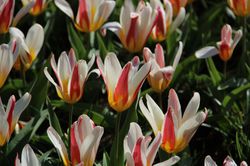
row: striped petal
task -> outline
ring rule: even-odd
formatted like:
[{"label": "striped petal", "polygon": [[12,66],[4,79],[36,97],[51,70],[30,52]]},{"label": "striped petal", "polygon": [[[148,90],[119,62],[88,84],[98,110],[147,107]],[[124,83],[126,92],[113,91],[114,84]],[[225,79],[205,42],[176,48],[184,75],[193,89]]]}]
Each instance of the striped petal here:
[{"label": "striped petal", "polygon": [[56,0],[54,1],[56,6],[63,12],[73,20],[74,20],[74,15],[72,10],[69,4],[66,0]]},{"label": "striped petal", "polygon": [[155,166],[171,166],[177,163],[180,159],[180,157],[176,156],[174,156],[169,159],[165,161],[154,165]]},{"label": "striped petal", "polygon": [[21,161],[21,165],[24,166],[39,166],[41,165],[38,160],[34,152],[31,147],[27,144],[28,145],[25,145],[22,151]]},{"label": "striped petal", "polygon": [[158,133],[154,140],[150,145],[147,150],[147,164],[148,162],[151,166],[153,164],[155,157],[161,144],[161,138],[162,140],[161,133]]},{"label": "striped petal", "polygon": [[180,124],[182,116],[181,107],[178,97],[174,89],[170,89],[169,93],[168,104],[168,109],[171,108],[172,112],[173,110],[178,122],[178,127]]}]

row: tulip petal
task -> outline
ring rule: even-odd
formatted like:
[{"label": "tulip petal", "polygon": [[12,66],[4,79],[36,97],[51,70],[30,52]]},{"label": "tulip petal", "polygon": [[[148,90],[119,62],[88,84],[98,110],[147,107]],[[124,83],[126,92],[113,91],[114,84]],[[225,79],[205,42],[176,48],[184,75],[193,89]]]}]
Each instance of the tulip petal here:
[{"label": "tulip petal", "polygon": [[232,50],[234,50],[234,49],[240,40],[242,36],[243,35],[242,30],[238,30],[235,34],[232,45]]},{"label": "tulip petal", "polygon": [[186,12],[185,8],[181,7],[179,12],[175,19],[171,25],[171,27],[169,33],[171,33],[175,31],[181,24],[184,20],[185,18]]},{"label": "tulip petal", "polygon": [[183,50],[183,43],[181,42],[179,42],[179,47],[176,55],[174,60],[173,65],[174,70],[175,70],[178,64],[182,54]]},{"label": "tulip petal", "polygon": [[187,120],[193,117],[194,115],[195,117],[195,115],[198,110],[200,103],[200,97],[199,93],[195,92],[192,98],[188,104],[186,108],[182,119],[182,123],[183,123]]},{"label": "tulip petal", "polygon": [[164,52],[162,46],[158,43],[155,48],[155,57],[157,64],[161,67],[159,68],[165,67],[165,63]]},{"label": "tulip petal", "polygon": [[213,46],[208,46],[206,47],[205,47],[195,52],[195,54],[196,58],[201,59],[207,58],[218,54],[219,53],[218,49]]},{"label": "tulip petal", "polygon": [[226,24],[226,26],[225,24],[221,30],[221,41],[225,43],[227,43],[227,45],[230,45],[232,36],[232,30],[230,25]]},{"label": "tulip petal", "polygon": [[159,132],[153,141],[150,145],[147,150],[147,164],[148,162],[151,166],[153,164],[155,157],[161,144],[161,138],[162,138],[160,133]]},{"label": "tulip petal", "polygon": [[217,165],[211,157],[212,156],[207,155],[209,156],[206,156],[204,163],[204,166],[217,166]]},{"label": "tulip petal", "polygon": [[177,123],[178,127],[179,127],[181,120],[182,116],[181,107],[178,97],[174,89],[170,89],[169,93],[168,104],[168,108],[174,109],[173,110],[178,122],[178,125]]},{"label": "tulip petal", "polygon": [[26,15],[35,4],[35,1],[30,1],[30,2],[21,8],[16,15],[13,20],[12,25],[13,26],[15,27],[23,16]]},{"label": "tulip petal", "polygon": [[15,166],[22,166],[19,158],[18,153],[15,160]]},{"label": "tulip petal", "polygon": [[180,157],[176,156],[174,156],[169,159],[165,161],[154,165],[155,166],[171,166],[177,163],[180,159]]},{"label": "tulip petal", "polygon": [[0,127],[0,147],[4,145],[7,141],[8,136],[9,126],[7,120],[5,118],[7,117],[1,116],[0,117],[1,124]]},{"label": "tulip petal", "polygon": [[22,151],[21,161],[23,166],[40,166],[40,164],[34,152],[31,147],[27,144],[27,146],[26,144]]},{"label": "tulip petal", "polygon": [[223,162],[223,166],[237,166],[237,165],[233,159],[229,156],[227,156]]},{"label": "tulip petal", "polygon": [[58,75],[60,79],[61,83],[62,81],[61,87],[63,91],[67,90],[68,81],[70,78],[71,72],[70,63],[67,55],[66,52],[62,52],[59,58],[58,63],[57,69]]},{"label": "tulip petal", "polygon": [[66,0],[55,0],[55,5],[63,12],[73,20],[74,20],[74,15],[72,10],[69,4]]},{"label": "tulip petal", "polygon": [[126,159],[126,166],[135,166],[134,160],[132,155],[130,154],[132,153],[125,153]]},{"label": "tulip petal", "polygon": [[51,76],[48,71],[48,69],[46,66],[44,69],[44,73],[48,80],[56,87],[60,89],[60,87],[58,85]]},{"label": "tulip petal", "polygon": [[[94,22],[98,25],[102,25],[102,23],[106,21],[112,12],[115,6],[115,1],[108,0],[110,1],[105,1],[102,3],[97,11],[97,14],[95,15]],[[98,2],[99,4],[99,1]]]},{"label": "tulip petal", "polygon": [[120,37],[119,34],[122,28],[122,26],[117,22],[109,22],[107,23],[102,26],[102,31],[106,29],[107,29],[113,32],[119,37]]}]

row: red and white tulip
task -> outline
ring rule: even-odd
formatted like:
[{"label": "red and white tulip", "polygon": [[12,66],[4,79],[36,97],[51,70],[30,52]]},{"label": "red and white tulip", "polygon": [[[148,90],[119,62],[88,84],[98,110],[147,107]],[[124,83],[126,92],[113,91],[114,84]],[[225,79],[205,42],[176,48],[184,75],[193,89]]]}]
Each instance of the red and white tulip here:
[{"label": "red and white tulip", "polygon": [[[152,166],[157,153],[159,148],[161,144],[161,133],[158,133],[157,135],[150,145],[149,144],[152,138],[149,136],[144,136],[142,133],[140,126],[136,123],[132,122],[131,124],[130,122],[130,128],[127,136],[125,137],[124,142],[124,152],[127,160],[126,162],[126,166]],[[175,156],[166,161],[156,164],[153,165],[155,166],[169,166],[173,165],[179,161],[181,159],[177,156]]]},{"label": "red and white tulip", "polygon": [[[223,166],[237,166],[237,165],[233,159],[229,156],[227,156],[224,160],[223,162]],[[211,158],[212,157],[208,155],[208,157],[207,155],[204,161],[204,166],[217,166],[216,162]],[[240,164],[240,166],[248,166],[248,164],[244,161],[243,160]]]},{"label": "red and white tulip", "polygon": [[131,52],[137,52],[143,49],[144,46],[150,34],[152,29],[155,24],[157,16],[157,10],[151,7],[151,5],[147,2],[145,3],[144,1],[140,0],[138,5],[136,9],[131,1],[133,0],[125,0],[125,1],[120,13],[120,23],[116,22],[112,22],[108,23],[103,26],[103,30],[108,29],[114,32],[118,37],[126,49]]},{"label": "red and white tulip", "polygon": [[36,58],[43,45],[44,37],[44,32],[43,27],[39,24],[34,24],[28,31],[26,38],[24,36],[23,32],[17,28],[13,27],[11,27],[9,31],[12,39],[21,39],[21,46],[19,52],[19,56],[14,66],[15,69],[17,70],[21,70],[22,68],[25,70],[29,69],[33,62]]},{"label": "red and white tulip", "polygon": [[13,95],[10,97],[5,111],[5,108],[0,98],[0,123],[1,121],[0,128],[0,146],[2,146],[7,142],[8,142],[14,130],[19,118],[21,114],[25,109],[28,105],[31,99],[31,95],[29,93],[25,93],[17,102],[15,96]]},{"label": "red and white tulip", "polygon": [[182,53],[183,47],[183,45],[181,41],[179,44],[179,48],[174,60],[173,66],[165,66],[164,50],[163,49],[161,45],[159,44],[156,45],[155,52],[154,54],[151,52],[149,48],[144,48],[143,53],[144,61],[147,62],[151,62],[152,66],[151,65],[151,70],[147,78],[148,81],[153,90],[157,92],[163,92],[169,85],[171,81],[176,68],[178,64]]},{"label": "red and white tulip", "polygon": [[79,117],[79,118],[71,127],[71,136],[70,134],[71,140],[70,148],[71,156],[70,154],[71,158],[70,160],[66,148],[62,140],[59,135],[55,130],[53,127],[49,127],[47,131],[48,136],[51,141],[57,149],[61,156],[64,164],[66,166],[72,165],[73,166],[80,166],[78,165],[85,166],[92,166],[94,163],[99,144],[104,131],[103,127],[99,126],[95,126],[94,122],[86,115],[83,115]]},{"label": "red and white tulip", "polygon": [[47,2],[48,4],[47,0],[22,0],[22,2],[23,6],[27,6],[30,2],[34,1],[34,6],[30,9],[29,13],[35,16],[36,16],[43,12],[47,6]]},{"label": "red and white tulip", "polygon": [[160,132],[162,135],[162,146],[161,144],[162,149],[169,153],[176,153],[182,151],[186,147],[200,125],[206,120],[207,112],[197,112],[200,102],[200,97],[199,93],[195,92],[193,97],[190,101],[185,111],[183,117],[182,115],[181,108],[178,97],[175,91],[172,88],[169,93],[168,105],[168,109],[166,114],[164,115],[161,109],[153,100],[149,95],[146,95],[147,107],[146,107],[141,99],[139,103],[140,108],[143,114],[147,120],[150,124],[156,136]]},{"label": "red and white tulip", "polygon": [[226,24],[227,25],[224,25],[221,31],[221,41],[217,42],[217,48],[213,46],[208,46],[196,51],[195,56],[200,59],[210,57],[219,54],[219,56],[222,60],[226,62],[227,61],[230,59],[236,46],[240,40],[242,36],[242,30],[239,30],[235,32],[234,39],[232,39],[232,29],[230,25]]},{"label": "red and white tulip", "polygon": [[250,0],[227,0],[228,3],[230,7],[236,15],[241,16],[249,16],[250,14]]},{"label": "red and white tulip", "polygon": [[92,58],[89,62],[88,65],[85,60],[81,60],[77,61],[75,56],[75,52],[72,48],[67,56],[67,52],[62,52],[60,56],[58,61],[58,65],[57,65],[53,54],[50,63],[51,61],[51,66],[55,74],[58,81],[58,83],[56,83],[52,77],[50,75],[46,67],[44,70],[45,75],[50,82],[56,87],[56,89],[58,96],[66,102],[69,103],[75,103],[80,100],[83,94],[84,84],[88,77],[91,72],[89,72],[95,60],[95,56],[92,56]]},{"label": "red and white tulip", "polygon": [[137,56],[133,58],[133,60],[129,62],[122,68],[119,61],[118,62],[117,56],[113,53],[108,53],[108,54],[105,58],[104,65],[99,55],[97,58],[97,64],[104,81],[108,92],[108,100],[109,104],[115,111],[120,112],[124,111],[130,107],[136,98],[139,91],[144,81],[150,70],[150,63],[146,63],[141,67],[139,71],[138,70],[140,62],[139,58]]},{"label": "red and white tulip", "polygon": [[162,41],[166,39],[169,34],[170,34],[177,29],[184,20],[185,16],[185,8],[183,8],[182,6],[174,20],[173,16],[173,9],[172,5],[168,0],[164,0],[164,4],[162,4],[160,0],[151,0],[151,6],[156,9],[157,9],[158,13],[158,15],[156,23],[152,30],[151,36],[153,40],[158,41]]},{"label": "red and white tulip", "polygon": [[83,32],[92,32],[98,30],[108,18],[112,12],[115,6],[115,1],[113,0],[79,0],[78,10],[76,18],[74,16],[72,8],[70,6],[66,0],[55,0],[55,3],[57,7],[74,21],[77,29]]},{"label": "red and white tulip", "polygon": [[188,1],[189,0],[169,0],[173,7],[173,12],[175,17],[178,13],[179,13],[182,7],[186,8],[184,7],[187,5]]},{"label": "red and white tulip", "polygon": [[22,151],[21,158],[21,162],[20,160],[17,154],[15,161],[15,166],[39,166],[41,165],[33,150],[28,143],[27,145],[25,145]]}]

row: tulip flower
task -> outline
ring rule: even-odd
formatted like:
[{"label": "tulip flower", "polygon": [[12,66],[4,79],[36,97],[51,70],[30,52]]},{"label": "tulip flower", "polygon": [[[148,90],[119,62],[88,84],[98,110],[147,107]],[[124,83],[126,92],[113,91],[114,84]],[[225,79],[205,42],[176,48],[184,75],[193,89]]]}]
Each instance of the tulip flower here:
[{"label": "tulip flower", "polygon": [[250,1],[248,0],[227,0],[228,3],[230,7],[236,15],[241,16],[249,16],[250,14]]},{"label": "tulip flower", "polygon": [[13,16],[15,5],[15,0],[0,0],[0,34],[8,33],[10,25],[13,24],[15,26],[18,22],[24,15],[28,13],[29,9],[33,7],[34,3],[33,1],[32,1],[25,6],[26,7],[21,8],[17,14],[16,15],[14,19],[13,20]]},{"label": "tulip flower", "polygon": [[168,35],[172,33],[173,31],[177,29],[184,20],[185,16],[185,8],[182,7],[178,13],[178,14],[174,20],[173,22],[173,9],[171,3],[167,0],[164,1],[164,5],[162,4],[160,0],[152,0],[151,3],[152,7],[158,10],[158,18],[155,25],[152,30],[151,36],[153,40],[158,41],[162,41],[166,39]]},{"label": "tulip flower", "polygon": [[151,61],[152,67],[151,65],[151,70],[147,78],[148,81],[153,90],[157,92],[163,92],[169,85],[171,81],[175,70],[178,64],[182,53],[183,47],[182,42],[179,43],[179,48],[174,60],[173,66],[166,66],[165,68],[164,52],[162,46],[159,44],[157,44],[155,50],[155,54],[152,53],[149,48],[144,48],[143,53],[145,63]]},{"label": "tulip flower", "polygon": [[144,81],[150,70],[150,63],[147,63],[143,65],[139,71],[138,70],[140,62],[138,56],[134,57],[132,61],[127,63],[123,68],[123,70],[118,60],[116,55],[113,53],[108,53],[108,54],[105,59],[104,64],[99,56],[97,58],[97,64],[104,81],[108,92],[108,101],[110,105],[115,111],[120,112],[124,111],[130,107],[136,98],[139,91]]},{"label": "tulip flower", "polygon": [[39,52],[42,47],[44,39],[44,31],[42,26],[38,24],[34,24],[28,31],[26,38],[24,36],[23,32],[18,29],[19,28],[11,27],[10,30],[9,29],[10,33],[12,39],[21,39],[21,47],[19,52],[19,56],[14,66],[15,69],[18,70],[24,69],[25,70],[29,69],[33,62],[36,58]]},{"label": "tulip flower", "polygon": [[[207,155],[204,162],[204,166],[217,166],[216,162],[211,158],[212,157],[208,155],[208,157]],[[237,165],[233,159],[229,156],[227,156],[224,161],[223,164],[223,166],[237,166]],[[248,164],[244,161],[242,161],[240,165],[241,166],[248,166]]]},{"label": "tulip flower", "polygon": [[120,17],[120,23],[116,22],[111,22],[104,25],[102,29],[108,29],[114,32],[118,37],[126,49],[131,52],[137,52],[141,50],[145,44],[150,34],[152,29],[155,24],[157,16],[157,10],[152,8],[150,4],[147,2],[145,3],[144,1],[140,0],[136,10],[132,2],[132,0],[125,0],[124,4],[121,10]]},{"label": "tulip flower", "polygon": [[8,44],[1,44],[0,47],[0,89],[3,86],[8,76],[8,75],[12,68],[18,56],[19,49],[20,45],[20,40],[14,40]]},{"label": "tulip flower", "polygon": [[[153,163],[156,155],[161,143],[161,135],[159,132],[157,135],[150,145],[149,144],[151,140],[151,136],[143,136],[140,126],[136,123],[132,122],[131,124],[130,122],[130,128],[127,136],[125,137],[124,142],[124,150],[127,161],[126,166],[152,166]],[[179,161],[181,159],[177,156],[175,156],[166,161],[156,164],[153,165],[155,166],[169,166],[173,165]]]},{"label": "tulip flower", "polygon": [[176,153],[182,151],[186,147],[198,128],[204,121],[207,115],[207,111],[202,113],[202,111],[197,113],[199,107],[200,99],[200,95],[196,92],[186,108],[183,117],[182,114],[181,108],[178,97],[175,91],[172,88],[169,93],[168,106],[168,110],[165,116],[160,108],[153,100],[149,95],[146,95],[147,107],[146,107],[141,99],[139,103],[140,108],[143,114],[147,120],[150,124],[153,130],[155,135],[162,132],[162,146],[161,144],[162,149],[169,153]]},{"label": "tulip flower", "polygon": [[15,161],[15,166],[39,166],[41,165],[34,152],[28,143],[27,145],[25,145],[22,151],[21,158],[21,162],[20,160],[17,154]]},{"label": "tulip flower", "polygon": [[239,30],[235,32],[234,39],[232,39],[232,29],[230,25],[226,24],[227,25],[224,25],[221,31],[221,41],[219,42],[217,42],[217,48],[213,46],[208,46],[196,51],[195,56],[200,59],[210,57],[219,54],[219,56],[224,62],[228,61],[231,57],[235,48],[242,36],[242,30]]},{"label": "tulip flower", "polygon": [[15,97],[13,94],[10,98],[7,105],[6,110],[0,98],[0,123],[1,121],[0,128],[0,146],[2,146],[7,142],[8,142],[15,128],[16,123],[17,123],[19,118],[21,114],[25,109],[28,105],[31,99],[31,95],[29,93],[25,93],[24,96],[22,96],[17,102]]},{"label": "tulip flower", "polygon": [[74,122],[74,123],[71,128],[71,136],[70,134],[71,140],[70,148],[71,156],[71,163],[68,156],[67,150],[59,135],[55,130],[53,127],[49,127],[47,131],[49,138],[54,145],[57,149],[61,156],[64,164],[66,166],[73,165],[71,166],[81,165],[92,166],[94,163],[99,144],[104,131],[103,127],[99,126],[95,126],[94,122],[86,115],[83,115],[79,117],[78,121]]},{"label": "tulip flower", "polygon": [[66,0],[55,0],[55,3],[57,7],[74,21],[75,21],[75,25],[77,29],[83,32],[92,32],[98,30],[108,18],[112,12],[115,6],[115,1],[113,0],[79,0],[78,10],[76,18],[74,18],[73,10],[72,9]]},{"label": "tulip flower", "polygon": [[92,56],[92,58],[89,62],[88,65],[85,60],[81,60],[77,61],[75,55],[75,53],[73,49],[71,49],[68,56],[66,52],[62,52],[59,58],[57,67],[55,60],[54,55],[52,55],[51,62],[51,66],[55,74],[59,84],[59,86],[50,75],[47,70],[47,66],[44,70],[45,75],[48,79],[56,88],[56,89],[58,96],[66,102],[71,104],[75,103],[80,100],[83,94],[83,90],[85,82],[90,74],[92,72],[89,72],[95,60],[95,56]]},{"label": "tulip flower", "polygon": [[175,17],[178,13],[179,13],[182,7],[184,7],[184,9],[187,4],[188,0],[169,0],[173,7],[173,12]]},{"label": "tulip flower", "polygon": [[24,6],[28,5],[31,1],[35,1],[34,6],[30,9],[29,13],[35,16],[36,16],[43,12],[44,10],[47,6],[47,2],[46,1],[48,0],[22,0],[22,2],[23,6]]}]

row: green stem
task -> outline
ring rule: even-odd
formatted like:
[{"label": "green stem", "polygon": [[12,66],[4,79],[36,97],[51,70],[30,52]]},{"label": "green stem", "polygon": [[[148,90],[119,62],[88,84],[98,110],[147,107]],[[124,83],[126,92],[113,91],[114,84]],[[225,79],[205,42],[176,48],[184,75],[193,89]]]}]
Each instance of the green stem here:
[{"label": "green stem", "polygon": [[224,62],[224,75],[226,81],[227,73],[227,62]]},{"label": "green stem", "polygon": [[242,57],[246,57],[247,56],[246,53],[247,39],[246,35],[247,37],[247,17],[244,17],[243,20],[243,46]]},{"label": "green stem", "polygon": [[22,61],[20,65],[21,65],[21,72],[23,83],[23,87],[25,88],[27,84],[26,81],[26,75],[25,71],[26,73],[24,65],[23,66]]},{"label": "green stem", "polygon": [[115,156],[116,154],[115,161],[117,163],[119,163],[119,154],[120,156],[119,151],[119,144],[120,138],[119,137],[120,133],[119,132],[120,128],[120,124],[121,118],[122,113],[118,112],[116,122],[116,128],[115,129],[116,133],[115,131],[116,135],[116,152]]},{"label": "green stem", "polygon": [[163,109],[162,94],[162,93],[161,91],[158,95],[159,105],[160,108]]},{"label": "green stem", "polygon": [[70,147],[71,143],[71,127],[72,123],[73,113],[74,107],[73,109],[73,104],[69,105],[71,106],[71,108],[69,112],[69,134],[68,138],[69,142],[68,141],[69,153],[69,158],[71,158],[71,151]]}]

